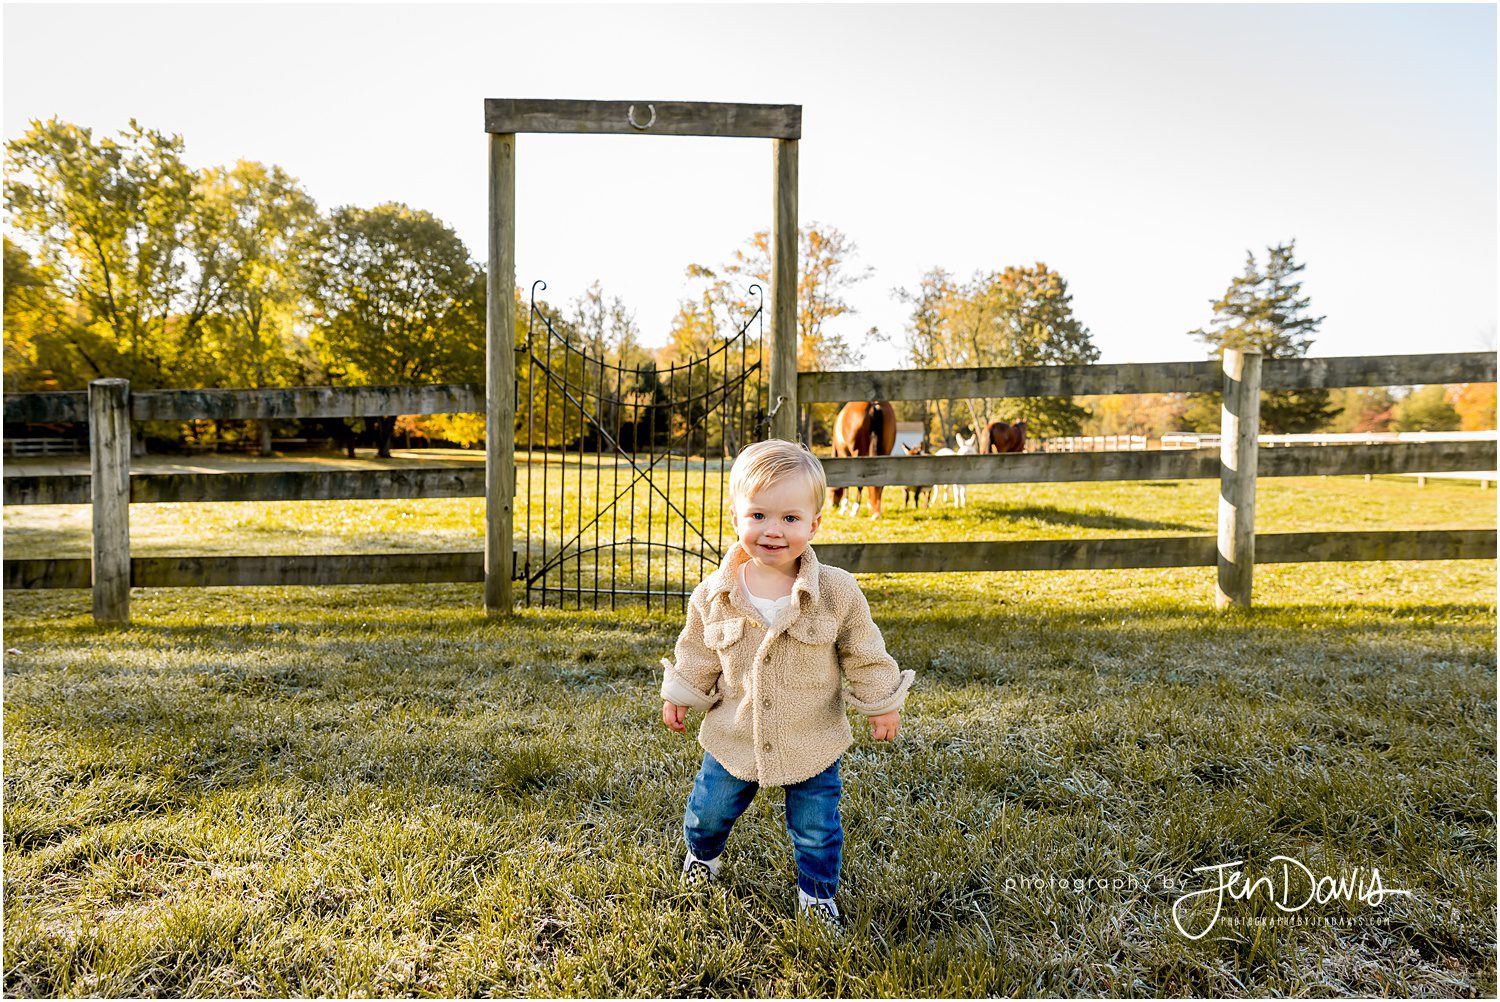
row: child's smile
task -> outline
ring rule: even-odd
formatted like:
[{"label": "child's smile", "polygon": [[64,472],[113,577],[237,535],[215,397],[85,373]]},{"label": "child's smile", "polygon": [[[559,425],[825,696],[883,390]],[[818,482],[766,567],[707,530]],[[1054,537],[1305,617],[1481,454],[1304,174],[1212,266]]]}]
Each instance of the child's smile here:
[{"label": "child's smile", "polygon": [[742,546],[759,567],[790,577],[795,576],[798,559],[805,550],[820,523],[820,513],[814,508],[808,487],[795,477],[765,487],[749,498],[734,500],[734,524]]}]

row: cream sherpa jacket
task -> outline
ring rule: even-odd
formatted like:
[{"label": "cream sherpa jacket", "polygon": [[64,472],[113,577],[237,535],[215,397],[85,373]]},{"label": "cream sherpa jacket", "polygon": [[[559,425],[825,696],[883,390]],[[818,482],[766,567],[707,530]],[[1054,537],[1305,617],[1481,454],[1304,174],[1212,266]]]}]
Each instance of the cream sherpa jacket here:
[{"label": "cream sherpa jacket", "polygon": [[[792,785],[814,776],[832,764],[854,742],[844,704],[869,717],[900,709],[915,676],[912,670],[901,670],[887,651],[854,576],[843,569],[820,564],[810,544],[801,556],[791,601],[768,627],[755,611],[741,585],[740,566],[752,558],[737,542],[721,566],[696,587],[689,602],[687,622],[675,646],[676,664],[664,657],[665,673],[660,695],[667,701],[708,711],[698,730],[698,742],[737,778],[769,786]],[[843,688],[840,671],[850,686]]]}]

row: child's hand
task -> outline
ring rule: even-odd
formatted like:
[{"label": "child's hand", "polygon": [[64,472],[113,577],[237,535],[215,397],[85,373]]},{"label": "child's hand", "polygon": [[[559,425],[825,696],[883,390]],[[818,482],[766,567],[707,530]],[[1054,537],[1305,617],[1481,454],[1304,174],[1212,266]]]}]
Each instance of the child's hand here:
[{"label": "child's hand", "polygon": [[875,716],[868,717],[871,727],[872,738],[877,741],[894,740],[899,730],[900,714],[899,710]]},{"label": "child's hand", "polygon": [[666,701],[663,702],[662,718],[665,725],[674,731],[685,732],[684,718],[687,707]]}]

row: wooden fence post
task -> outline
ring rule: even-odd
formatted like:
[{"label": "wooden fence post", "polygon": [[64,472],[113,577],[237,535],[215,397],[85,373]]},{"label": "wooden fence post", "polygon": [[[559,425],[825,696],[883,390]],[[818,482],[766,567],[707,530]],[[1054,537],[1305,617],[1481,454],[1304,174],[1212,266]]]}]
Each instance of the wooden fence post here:
[{"label": "wooden fence post", "polygon": [[789,441],[799,441],[799,411],[796,395],[797,373],[797,312],[798,184],[798,140],[774,140],[774,208],[772,242],[772,280],[771,349],[769,355],[769,407],[772,413],[770,437]]},{"label": "wooden fence post", "polygon": [[486,397],[486,508],[484,604],[487,615],[513,615],[512,576],[514,571],[513,508],[515,490],[514,425],[516,387],[515,372],[516,309],[515,296],[515,134],[489,134]]},{"label": "wooden fence post", "polygon": [[92,539],[92,611],[95,622],[102,624],[125,624],[129,622],[131,571],[129,520],[131,439],[129,381],[119,378],[92,380],[89,385]]},{"label": "wooden fence post", "polygon": [[1221,478],[1218,517],[1216,607],[1221,610],[1231,606],[1248,608],[1251,604],[1255,533],[1254,526],[1262,355],[1258,352],[1225,348],[1223,358],[1223,396],[1221,426]]}]

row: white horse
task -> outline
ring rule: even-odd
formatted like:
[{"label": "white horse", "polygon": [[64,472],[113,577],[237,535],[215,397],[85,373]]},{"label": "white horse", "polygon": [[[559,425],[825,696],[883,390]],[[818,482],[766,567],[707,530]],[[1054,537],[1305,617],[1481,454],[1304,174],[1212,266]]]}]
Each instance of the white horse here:
[{"label": "white horse", "polygon": [[[946,447],[937,451],[935,455],[941,456],[950,455],[972,455],[977,454],[976,445],[977,435],[972,435],[966,440],[960,432],[956,437],[959,444],[958,451]],[[939,486],[938,490],[945,499],[951,498],[953,505],[960,507],[966,507],[967,501],[967,492],[966,485],[960,484],[945,484]]]}]

